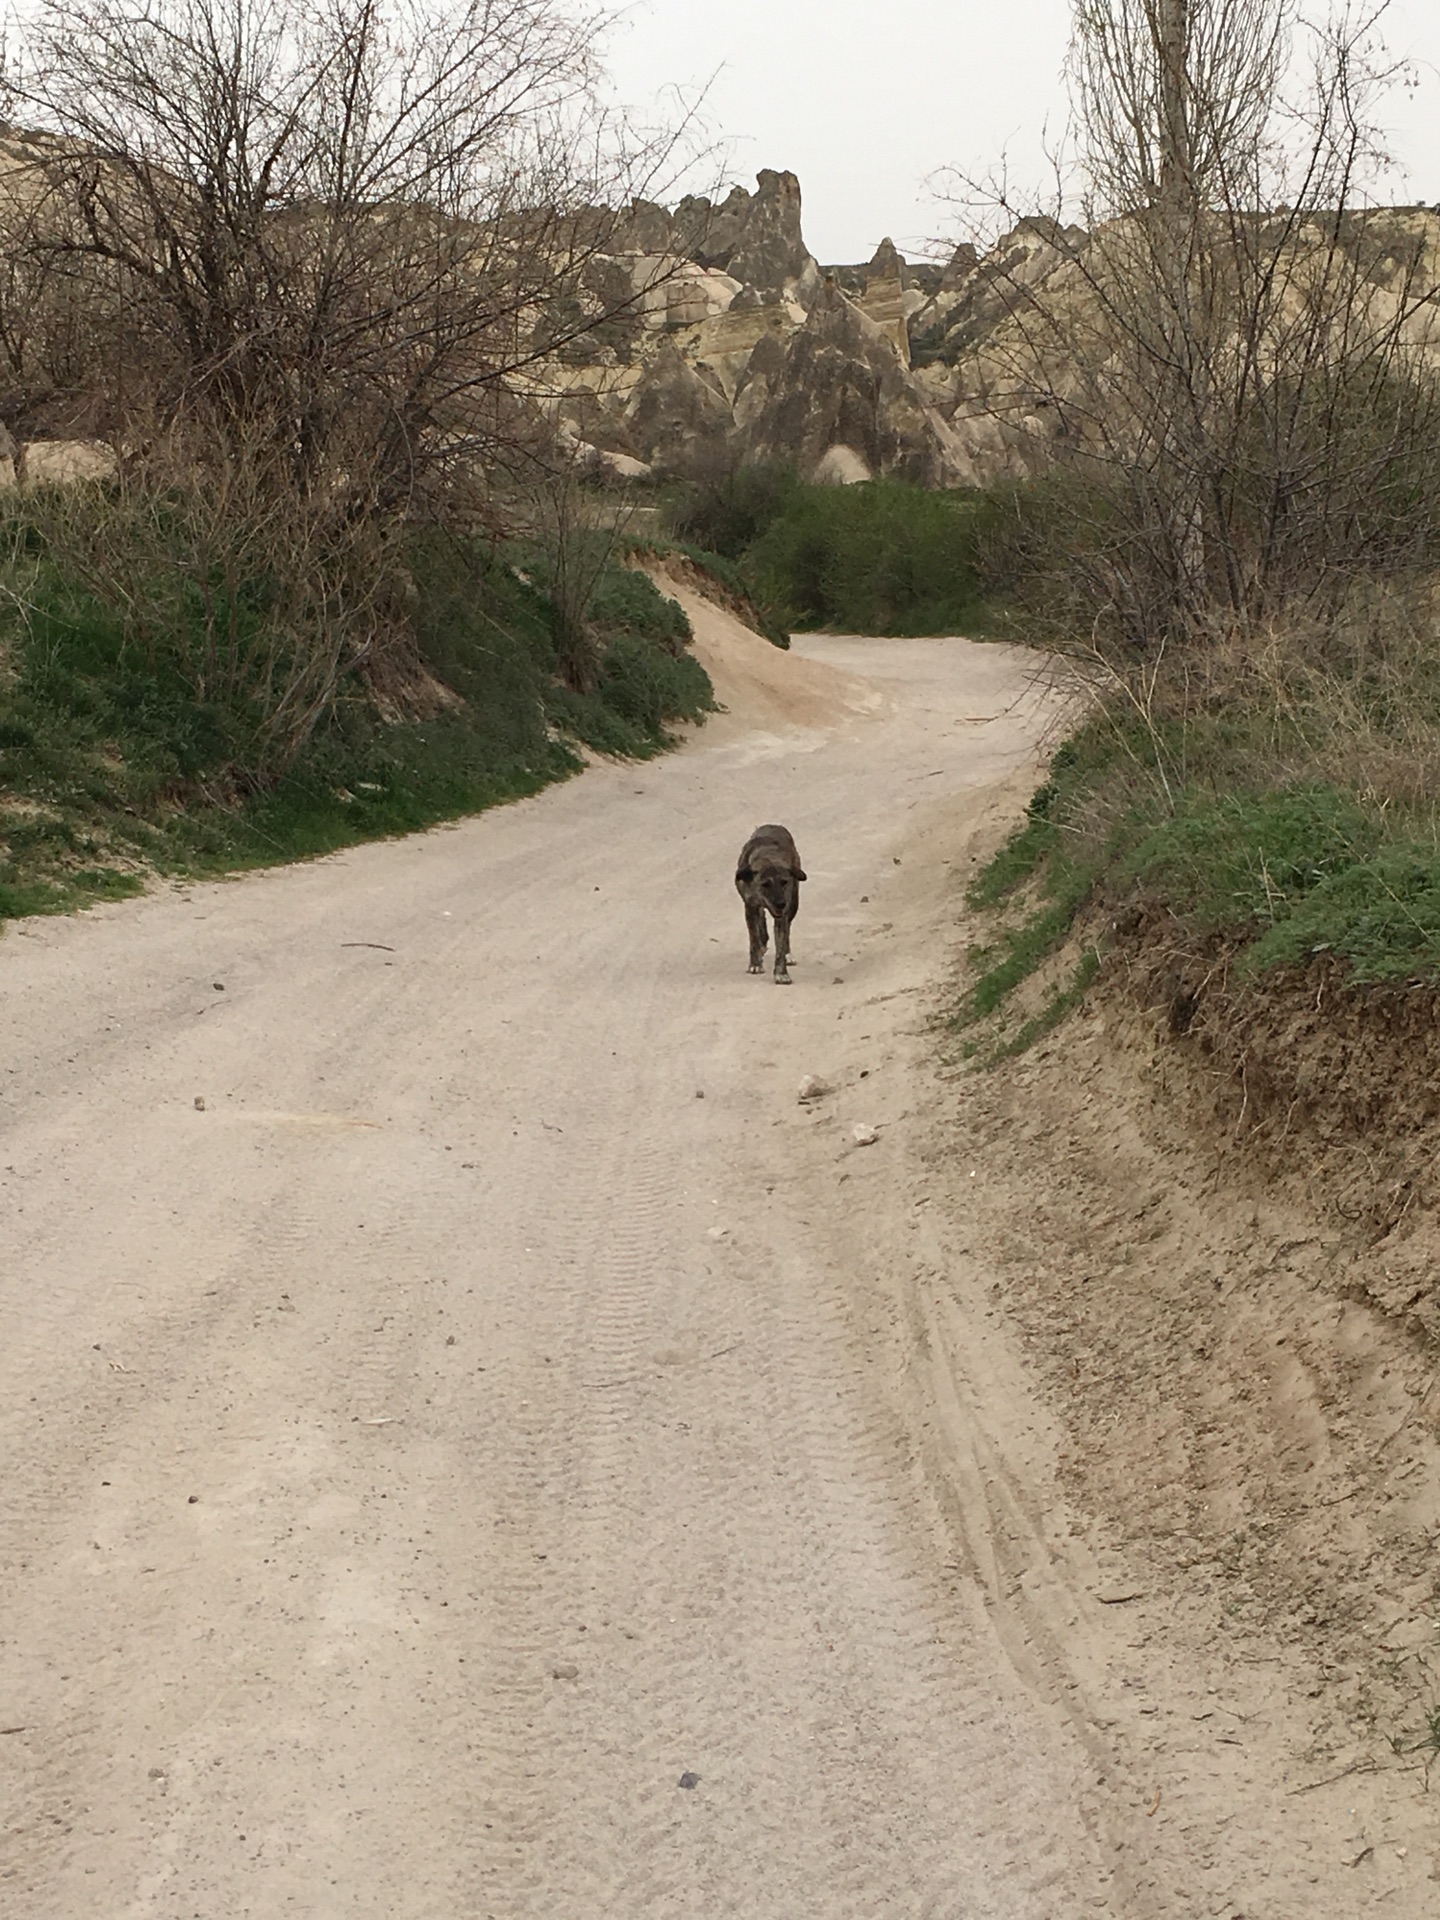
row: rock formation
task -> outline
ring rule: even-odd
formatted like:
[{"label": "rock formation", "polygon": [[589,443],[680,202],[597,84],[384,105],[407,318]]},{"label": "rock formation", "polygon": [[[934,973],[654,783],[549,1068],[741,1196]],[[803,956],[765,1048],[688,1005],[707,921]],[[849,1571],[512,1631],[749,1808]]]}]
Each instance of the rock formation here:
[{"label": "rock formation", "polygon": [[[1123,380],[1105,372],[1113,314],[1104,291],[1137,231],[1118,220],[1092,233],[1045,218],[1024,219],[985,253],[962,243],[947,261],[909,262],[886,236],[866,263],[821,267],[804,242],[800,185],[794,173],[764,169],[751,192],[737,185],[717,201],[691,196],[672,209],[638,199],[623,213],[583,208],[571,239],[583,264],[577,273],[558,272],[551,291],[524,312],[517,361],[524,370],[505,391],[530,430],[539,413],[584,469],[616,484],[652,476],[705,479],[747,463],[784,463],[806,477],[842,483],[895,474],[935,488],[1041,473],[1061,446],[1085,446],[1127,402]],[[1416,209],[1377,209],[1352,217],[1342,238],[1357,262],[1357,299],[1391,313],[1404,292],[1404,344],[1440,368],[1440,334],[1431,300],[1416,300],[1407,273],[1440,284],[1440,212]],[[68,404],[10,422],[26,443],[12,446],[0,427],[0,489],[105,477],[115,464],[110,448],[68,437],[93,428],[92,417]],[[47,138],[0,129],[0,209],[23,223],[47,165]],[[1333,240],[1318,222],[1286,224],[1277,234],[1296,288]],[[1262,240],[1268,215],[1254,216]]]},{"label": "rock formation", "polygon": [[855,479],[893,473],[928,486],[951,484],[964,476],[964,456],[953,435],[910,374],[891,327],[873,319],[831,285],[824,290],[805,321],[783,342],[775,338],[758,344],[736,399],[735,449],[743,461],[783,463],[806,475]]},{"label": "rock formation", "polygon": [[757,175],[757,191],[752,195],[736,186],[718,206],[695,196],[682,201],[674,216],[674,234],[685,252],[704,266],[721,269],[745,288],[753,289],[763,303],[789,302],[807,310],[820,290],[821,276],[802,236],[800,183],[794,173],[764,169]]},{"label": "rock formation", "polygon": [[[597,285],[629,287],[628,301],[557,370],[558,410],[571,435],[635,469],[699,478],[745,462],[784,462],[806,477],[845,482],[894,474],[931,486],[975,484],[1042,473],[1060,448],[1086,444],[1127,401],[1123,355],[1111,366],[1109,280],[1133,270],[1134,230],[1117,221],[1093,232],[1042,217],[1023,219],[986,252],[961,244],[946,263],[908,263],[888,237],[866,263],[821,268],[804,246],[799,185],[793,174],[766,170],[753,194],[736,187],[717,203],[692,197],[673,211],[637,205],[622,233],[631,252],[597,264]],[[1401,328],[1406,348],[1440,369],[1440,335],[1431,301],[1414,299],[1413,274],[1427,287],[1440,285],[1440,212],[1424,208],[1372,209],[1348,221],[1344,241],[1357,263],[1356,300],[1389,314],[1405,286],[1410,309]],[[1277,240],[1257,214],[1257,242],[1283,245],[1294,286],[1306,284],[1308,254],[1323,261],[1332,242],[1321,222],[1287,224]]]},{"label": "rock formation", "polygon": [[732,422],[731,410],[723,391],[685,358],[673,340],[666,339],[644,369],[625,408],[624,423],[635,453],[659,475],[693,478],[709,477],[723,465],[723,453]]},{"label": "rock formation", "polygon": [[737,186],[718,202],[690,196],[672,211],[637,202],[621,229],[618,251],[591,264],[590,293],[612,313],[589,348],[581,337],[554,370],[558,412],[572,439],[592,448],[608,474],[638,471],[692,478],[714,475],[739,461],[781,461],[804,473],[845,482],[895,472],[932,485],[955,484],[973,477],[965,450],[936,408],[949,389],[932,392],[909,373],[909,316],[940,292],[942,277],[937,268],[910,269],[888,238],[866,268],[824,272],[804,244],[800,185],[794,173],[762,170],[753,194]]},{"label": "rock formation", "polygon": [[906,296],[908,284],[907,264],[888,236],[881,243],[866,272],[863,291],[858,303],[862,312],[889,337],[904,365],[910,366],[910,353]]}]

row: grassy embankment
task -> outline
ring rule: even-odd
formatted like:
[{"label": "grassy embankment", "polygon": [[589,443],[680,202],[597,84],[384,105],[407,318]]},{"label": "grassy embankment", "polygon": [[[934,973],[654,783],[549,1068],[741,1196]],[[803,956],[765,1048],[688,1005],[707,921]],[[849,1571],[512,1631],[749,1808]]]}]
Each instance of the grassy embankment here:
[{"label": "grassy embankment", "polygon": [[[1233,1006],[1261,983],[1348,993],[1440,985],[1440,822],[1433,802],[1440,765],[1440,686],[1429,597],[1412,590],[1387,604],[1371,597],[1313,631],[1287,630],[1266,656],[1209,663],[1188,685],[1157,688],[1149,709],[1105,674],[1088,719],[1061,745],[1020,829],[972,884],[971,905],[991,912],[993,935],[973,955],[975,976],[957,1014],[957,1025],[984,1033],[968,1050],[989,1054],[1019,1051],[1057,1024],[1116,955],[1145,1000],[1164,1009],[1176,1037],[1187,1032],[1205,996],[1219,988]],[[1045,995],[1010,996],[1044,968]]]},{"label": "grassy embankment", "polygon": [[684,645],[690,633],[683,611],[639,574],[610,565],[599,578],[588,614],[597,667],[589,690],[578,692],[557,676],[557,609],[543,590],[544,558],[435,535],[416,537],[409,563],[417,594],[411,616],[421,669],[432,693],[423,718],[388,719],[358,672],[349,677],[329,713],[285,771],[258,781],[249,775],[259,714],[254,699],[204,698],[202,597],[192,581],[157,580],[154,604],[165,612],[137,645],[133,623],[101,600],[49,551],[38,518],[15,508],[0,532],[0,918],[59,910],[140,890],[148,873],[200,875],[308,857],[368,839],[409,832],[530,793],[579,770],[579,747],[643,758],[667,745],[670,722],[697,718],[713,704],[708,678]]}]

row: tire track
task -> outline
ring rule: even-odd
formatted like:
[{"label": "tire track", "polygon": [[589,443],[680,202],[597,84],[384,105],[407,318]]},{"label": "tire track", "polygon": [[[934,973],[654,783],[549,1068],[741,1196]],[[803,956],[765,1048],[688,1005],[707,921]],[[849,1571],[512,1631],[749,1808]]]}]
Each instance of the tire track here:
[{"label": "tire track", "polygon": [[[834,1172],[793,1153],[794,1083],[829,1050],[865,1048],[907,966],[925,972],[893,852],[918,773],[945,764],[940,790],[980,795],[1030,750],[1023,723],[942,762],[953,712],[1020,678],[1004,652],[892,643],[847,653],[892,696],[757,740],[732,713],[709,743],[642,770],[616,766],[457,830],[63,929],[51,946],[0,955],[72,1031],[80,1104],[64,1109],[42,1045],[13,1130],[27,1213],[14,1238],[41,1310],[0,1282],[19,1340],[0,1355],[5,1404],[45,1383],[57,1424],[14,1429],[26,1493],[11,1542],[22,1566],[0,1696],[41,1700],[45,1722],[17,1843],[0,1860],[23,1879],[30,1920],[105,1909],[144,1919],[208,1912],[593,1920],[738,1912],[766,1920],[870,1920],[878,1912],[1047,1920],[1106,1898],[1108,1879],[1077,1811],[1094,1784],[1074,1733],[1006,1665],[977,1590],[937,1576],[938,1522],[909,1445],[870,1383],[848,1250],[833,1247]],[[755,819],[793,819],[816,881],[791,994],[746,979],[728,862]],[[92,1340],[145,1356],[133,1378],[87,1364]],[[227,988],[202,1015],[191,1003],[208,966]],[[134,1035],[116,1034],[104,1006],[134,1010]],[[106,1565],[76,1599],[87,1552]]]}]

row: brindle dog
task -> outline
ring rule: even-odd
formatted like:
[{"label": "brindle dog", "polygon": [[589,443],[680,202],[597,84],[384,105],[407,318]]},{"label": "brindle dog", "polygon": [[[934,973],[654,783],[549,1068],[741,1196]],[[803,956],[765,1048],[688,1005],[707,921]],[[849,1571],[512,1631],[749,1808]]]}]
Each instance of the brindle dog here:
[{"label": "brindle dog", "polygon": [[766,913],[773,919],[775,931],[774,983],[791,984],[788,969],[790,927],[798,910],[800,883],[806,880],[793,839],[786,827],[771,824],[758,827],[741,850],[734,881],[744,904],[749,940],[749,973],[761,974],[768,941]]}]

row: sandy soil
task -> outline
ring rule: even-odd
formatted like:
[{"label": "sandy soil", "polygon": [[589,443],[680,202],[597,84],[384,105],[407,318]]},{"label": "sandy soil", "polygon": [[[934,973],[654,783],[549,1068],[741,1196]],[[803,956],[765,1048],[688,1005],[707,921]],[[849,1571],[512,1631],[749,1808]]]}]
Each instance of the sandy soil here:
[{"label": "sandy soil", "polygon": [[[965,872],[1024,797],[1046,711],[1017,655],[958,642],[811,641],[787,657],[693,600],[699,647],[729,707],[680,753],[646,767],[600,765],[567,787],[424,838],[16,929],[0,948],[0,1449],[5,1459],[0,1629],[0,1912],[8,1916],[392,1917],[1064,1920],[1088,1914],[1326,1920],[1435,1912],[1431,1826],[1416,1776],[1348,1769],[1327,1786],[1303,1670],[1264,1620],[1229,1638],[1067,1462],[1078,1441],[1100,1448],[1054,1368],[1080,1322],[1055,1323],[1044,1258],[1023,1249],[1063,1193],[1025,1120],[1024,1083],[944,1082],[931,1018],[950,963]],[[772,817],[793,827],[809,872],[790,990],[748,977],[731,863],[749,828]]]}]

